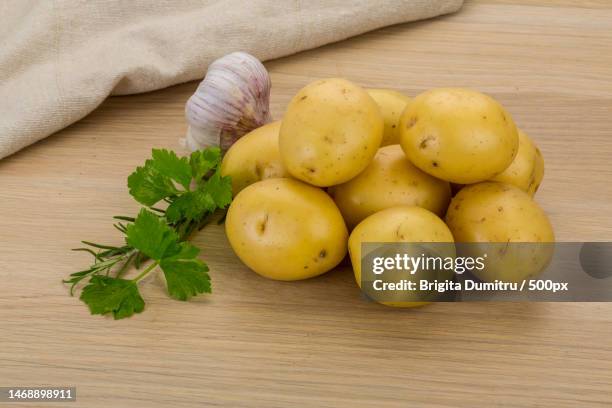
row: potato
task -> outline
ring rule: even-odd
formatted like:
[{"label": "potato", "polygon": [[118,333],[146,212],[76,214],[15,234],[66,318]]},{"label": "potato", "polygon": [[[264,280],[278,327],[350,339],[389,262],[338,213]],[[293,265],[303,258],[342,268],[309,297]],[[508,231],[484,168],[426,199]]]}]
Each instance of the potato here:
[{"label": "potato", "polygon": [[554,242],[554,236],[551,225],[544,211],[525,192],[510,184],[494,182],[483,182],[462,188],[452,200],[447,213],[446,220],[457,242]]},{"label": "potato", "polygon": [[265,125],[250,132],[236,141],[225,154],[221,167],[222,176],[231,176],[234,196],[248,185],[267,178],[273,178],[290,177],[282,162],[278,147],[278,139],[281,122],[277,121]]},{"label": "potato", "polygon": [[545,171],[544,160],[540,150],[536,146],[536,153],[534,169],[534,174],[533,181],[530,185],[527,192],[532,196],[537,192],[540,186],[544,176]]},{"label": "potato", "polygon": [[[446,221],[457,243],[481,243],[485,244],[496,243],[492,245],[479,245],[465,246],[466,251],[480,252],[488,250],[496,253],[489,253],[485,269],[481,272],[473,271],[480,279],[491,282],[497,279],[510,282],[519,282],[528,277],[537,275],[549,262],[553,248],[551,244],[555,241],[552,227],[545,213],[531,198],[527,193],[510,184],[494,182],[485,182],[464,187],[453,199],[446,214]],[[470,256],[481,256],[482,254],[469,253]]]},{"label": "potato", "polygon": [[375,101],[378,105],[382,114],[384,122],[384,131],[381,146],[385,146],[399,143],[399,120],[400,116],[407,104],[412,99],[407,96],[394,90],[386,89],[368,89],[367,92]]},{"label": "potato", "polygon": [[[453,236],[448,228],[441,219],[431,212],[420,207],[412,206],[399,206],[386,209],[369,216],[356,226],[349,238],[349,252],[357,285],[362,286],[361,276],[362,243],[369,242],[389,243],[394,242],[422,242],[426,243],[439,242],[453,243]],[[408,302],[404,300],[411,294],[407,293],[400,293],[400,301],[385,301],[380,303],[391,306],[404,307],[412,307],[426,304],[429,302]],[[455,257],[453,245],[444,247],[443,251],[449,251],[444,255]],[[423,277],[416,274],[411,277],[418,280]],[[404,278],[411,279],[410,275]],[[452,278],[452,271],[449,278]]]},{"label": "potato", "polygon": [[324,191],[296,180],[285,178],[262,180],[247,187],[238,194],[230,206],[225,223],[227,236],[230,244],[237,255],[247,266],[257,273],[267,278],[289,281],[309,278],[325,273],[337,265],[346,254],[348,232],[341,215],[333,201]]},{"label": "potato", "polygon": [[460,184],[469,184],[487,180],[504,171],[512,162],[518,149],[518,136],[516,127],[511,117],[498,102],[486,95],[472,90],[453,88],[443,88],[428,91],[419,95],[406,107],[400,119],[400,143],[410,161],[422,170],[438,178]]},{"label": "potato", "polygon": [[314,82],[301,89],[291,101],[281,124],[279,144],[281,156],[285,166],[293,177],[317,186],[325,187],[346,182],[364,170],[374,156],[381,142],[383,133],[383,118],[376,103],[365,90],[344,79],[333,78]]},{"label": "potato", "polygon": [[376,212],[390,207],[402,205],[416,205],[432,211],[438,215],[443,216],[450,200],[450,187],[448,182],[437,179],[421,171],[409,162],[399,145],[390,145],[379,149],[373,160],[365,170],[347,183],[331,187],[329,191],[340,210],[350,229],[366,217]]},{"label": "potato", "polygon": [[543,177],[543,162],[541,154],[531,139],[523,132],[519,129],[519,145],[517,154],[508,168],[501,173],[492,178],[491,181],[496,181],[511,184],[519,188],[533,196]]}]

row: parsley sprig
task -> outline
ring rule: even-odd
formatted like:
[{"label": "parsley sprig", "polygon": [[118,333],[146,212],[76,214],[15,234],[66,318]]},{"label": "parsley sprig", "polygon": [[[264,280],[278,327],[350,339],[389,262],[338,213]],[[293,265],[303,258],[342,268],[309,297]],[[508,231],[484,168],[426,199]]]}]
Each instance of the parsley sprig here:
[{"label": "parsley sprig", "polygon": [[[217,210],[226,208],[232,200],[231,179],[220,175],[221,152],[219,148],[209,148],[192,153],[190,157],[178,157],[174,152],[163,149],[153,149],[151,158],[128,177],[128,188],[134,199],[144,206],[136,217],[116,216],[114,227],[123,234],[125,243],[119,246],[104,245],[82,240],[86,247],[74,249],[89,252],[95,260],[86,270],[73,273],[63,282],[71,284],[71,295],[79,284],[88,279],[81,293],[80,299],[87,304],[92,314],[112,314],[115,319],[121,319],[143,311],[145,303],[139,291],[138,283],[159,266],[165,277],[169,296],[179,300],[186,300],[199,294],[212,292],[207,265],[198,258],[199,249],[186,241],[192,233],[204,227]],[[132,279],[128,279],[123,276],[131,269],[143,270]],[[163,203],[167,204],[165,209],[158,208]]]}]

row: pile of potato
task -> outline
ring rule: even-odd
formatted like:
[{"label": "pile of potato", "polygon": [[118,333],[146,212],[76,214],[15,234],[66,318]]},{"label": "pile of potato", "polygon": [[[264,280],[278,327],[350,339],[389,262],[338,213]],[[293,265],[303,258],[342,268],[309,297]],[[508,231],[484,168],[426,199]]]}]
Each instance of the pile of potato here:
[{"label": "pile of potato", "polygon": [[[499,103],[487,95],[468,89],[432,89],[412,99],[396,91],[377,89],[365,90],[347,80],[334,78],[316,81],[301,89],[290,103],[282,121],[267,124],[242,137],[230,148],[223,160],[222,173],[231,176],[235,197],[227,213],[226,232],[231,246],[242,261],[260,275],[277,280],[295,280],[313,277],[331,270],[345,257],[348,247],[357,283],[361,285],[360,272],[361,246],[363,242],[551,242],[555,237],[547,217],[532,198],[544,176],[544,163],[539,150],[526,134],[517,128],[510,115]],[[536,272],[528,268],[502,278],[516,282]],[[500,278],[489,270],[481,279],[491,280]]]}]

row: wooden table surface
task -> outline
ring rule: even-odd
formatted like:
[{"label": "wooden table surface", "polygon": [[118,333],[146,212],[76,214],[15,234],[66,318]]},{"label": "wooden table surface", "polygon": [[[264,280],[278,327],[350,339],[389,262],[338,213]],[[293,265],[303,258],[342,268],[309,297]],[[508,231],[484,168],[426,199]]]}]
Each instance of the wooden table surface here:
[{"label": "wooden table surface", "polygon": [[[209,227],[195,239],[211,269],[215,293],[187,303],[169,300],[161,284],[153,279],[142,290],[148,306],[143,314],[122,322],[91,315],[77,297],[70,298],[61,278],[89,264],[85,255],[68,251],[84,239],[115,243],[120,238],[111,225],[111,216],[137,211],[126,189],[126,176],[149,155],[152,147],[178,148],[177,140],[184,132],[183,104],[196,86],[196,82],[142,95],[111,98],[84,120],[0,162],[0,345],[0,386],[77,386],[78,402],[69,407],[182,407],[205,406],[248,407],[599,407],[612,405],[612,304],[482,303],[438,304],[416,310],[397,310],[364,301],[347,266],[315,279],[291,284],[262,279],[240,263],[229,247],[221,227]],[[387,28],[343,42],[267,63],[273,79],[273,114],[279,119],[288,101],[298,89],[316,78],[341,76],[365,86],[396,88],[411,96],[434,86],[467,86],[490,93],[506,105],[520,126],[536,139],[546,159],[546,176],[537,200],[550,215],[559,241],[612,240],[612,3],[608,1],[541,1],[485,0],[468,2],[460,13],[433,20]]]}]

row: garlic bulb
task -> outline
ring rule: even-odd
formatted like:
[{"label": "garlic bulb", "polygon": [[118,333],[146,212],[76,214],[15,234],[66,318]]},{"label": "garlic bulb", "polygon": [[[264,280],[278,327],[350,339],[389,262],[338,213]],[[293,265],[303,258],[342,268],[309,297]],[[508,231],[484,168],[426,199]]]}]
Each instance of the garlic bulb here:
[{"label": "garlic bulb", "polygon": [[189,126],[186,137],[183,141],[183,145],[192,151],[211,146],[220,146],[224,153],[237,139],[245,134],[271,121],[269,106],[269,99],[271,83],[268,73],[262,63],[250,54],[243,52],[234,52],[216,60],[209,66],[206,76],[186,104],[186,116]]}]

